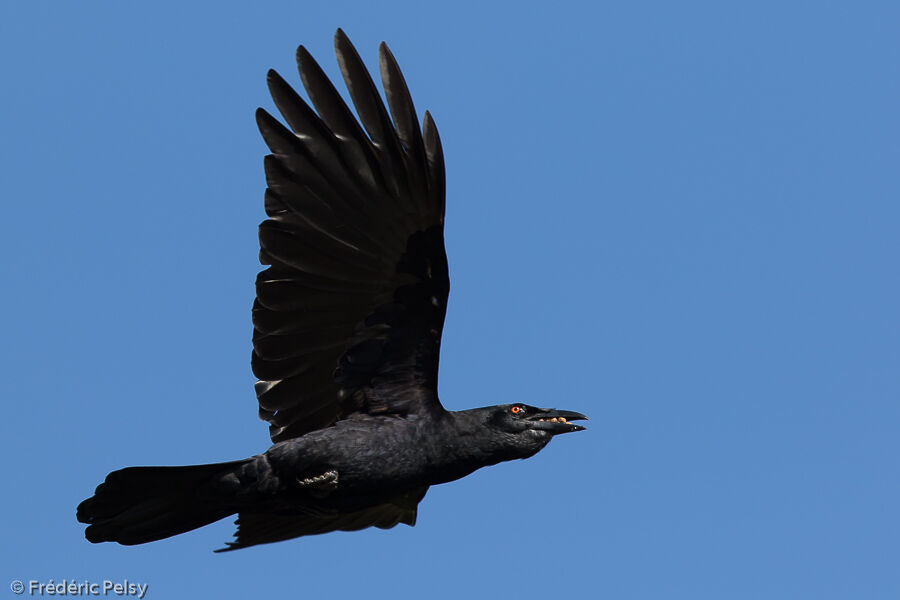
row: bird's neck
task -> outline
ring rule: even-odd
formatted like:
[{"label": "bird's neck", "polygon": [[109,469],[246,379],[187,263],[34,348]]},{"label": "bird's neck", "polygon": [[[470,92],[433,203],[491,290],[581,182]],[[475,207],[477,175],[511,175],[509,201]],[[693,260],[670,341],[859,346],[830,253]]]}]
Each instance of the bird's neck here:
[{"label": "bird's neck", "polygon": [[480,468],[509,460],[529,457],[541,448],[524,448],[516,442],[515,436],[500,433],[463,411],[445,413],[441,423],[429,437],[426,450],[430,470],[438,479],[432,483],[441,483],[454,480],[465,476]]}]

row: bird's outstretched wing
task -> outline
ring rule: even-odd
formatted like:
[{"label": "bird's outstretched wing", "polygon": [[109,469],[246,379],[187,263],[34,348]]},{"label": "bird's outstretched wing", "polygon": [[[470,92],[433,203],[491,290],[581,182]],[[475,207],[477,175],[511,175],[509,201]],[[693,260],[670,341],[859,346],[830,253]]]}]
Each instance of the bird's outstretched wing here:
[{"label": "bird's outstretched wing", "polygon": [[257,111],[257,124],[272,154],[265,158],[267,219],[259,226],[260,262],[269,266],[257,276],[252,361],[261,418],[269,422],[273,443],[327,426],[355,412],[406,414],[441,408],[436,394],[440,339],[450,285],[443,236],[445,186],[442,148],[435,124],[427,110],[421,130],[405,81],[389,49],[383,42],[379,47],[380,69],[390,117],[367,70],[346,35],[338,29],[335,38],[336,57],[360,121],[356,119],[316,62],[302,46],[297,50],[298,71],[315,111],[273,70],[268,73],[269,90],[290,131],[263,109]]}]

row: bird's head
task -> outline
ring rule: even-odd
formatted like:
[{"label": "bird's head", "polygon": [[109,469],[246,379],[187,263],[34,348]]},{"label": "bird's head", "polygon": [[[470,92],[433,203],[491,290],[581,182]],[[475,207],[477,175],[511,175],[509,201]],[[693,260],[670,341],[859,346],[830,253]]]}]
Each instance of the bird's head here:
[{"label": "bird's head", "polygon": [[584,430],[585,427],[570,422],[576,420],[587,420],[587,416],[577,412],[553,409],[546,409],[518,403],[494,406],[487,409],[486,425],[501,434],[506,443],[503,445],[515,447],[523,457],[530,456],[545,446],[555,435]]},{"label": "bird's head", "polygon": [[552,409],[544,409],[519,403],[515,404],[500,405],[493,408],[490,420],[492,425],[509,433],[518,433],[529,432],[542,436],[550,436],[558,434],[584,430],[585,427],[571,423],[574,420],[588,420],[587,416],[577,412]]}]

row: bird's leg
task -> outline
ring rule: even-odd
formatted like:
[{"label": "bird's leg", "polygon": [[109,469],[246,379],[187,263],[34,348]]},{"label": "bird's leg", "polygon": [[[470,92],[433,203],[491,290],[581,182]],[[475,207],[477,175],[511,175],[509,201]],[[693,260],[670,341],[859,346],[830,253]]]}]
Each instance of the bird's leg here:
[{"label": "bird's leg", "polygon": [[338,471],[331,469],[319,475],[296,480],[299,487],[308,491],[314,495],[326,495],[335,490],[338,485]]}]

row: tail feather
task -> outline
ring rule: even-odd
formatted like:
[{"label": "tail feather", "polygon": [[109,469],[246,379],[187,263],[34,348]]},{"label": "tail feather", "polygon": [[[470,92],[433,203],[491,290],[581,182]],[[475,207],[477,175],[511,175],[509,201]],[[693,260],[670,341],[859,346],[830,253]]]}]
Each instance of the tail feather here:
[{"label": "tail feather", "polygon": [[140,544],[176,535],[211,523],[235,513],[238,509],[224,493],[226,487],[221,485],[222,477],[233,472],[247,460],[224,463],[173,467],[131,467],[112,472],[96,489],[94,496],[82,502],[77,509],[77,521],[89,524],[84,535],[91,542],[113,541],[126,545]]}]

